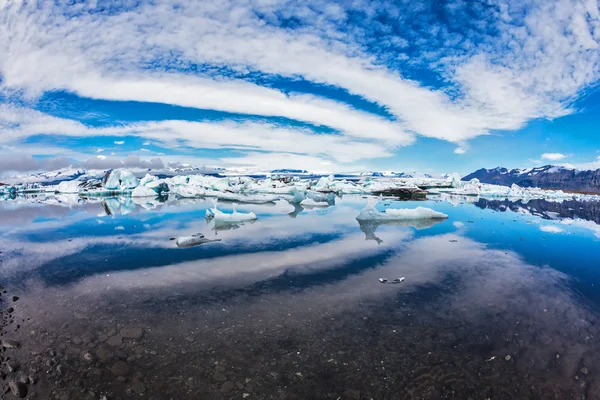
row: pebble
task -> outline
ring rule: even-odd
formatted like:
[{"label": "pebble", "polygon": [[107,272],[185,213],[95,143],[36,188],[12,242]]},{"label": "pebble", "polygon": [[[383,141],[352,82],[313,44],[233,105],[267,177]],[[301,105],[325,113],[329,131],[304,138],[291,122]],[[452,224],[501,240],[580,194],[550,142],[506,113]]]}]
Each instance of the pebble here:
[{"label": "pebble", "polygon": [[20,366],[20,364],[15,360],[8,360],[6,363],[6,364],[8,368],[9,372],[14,372],[18,370]]},{"label": "pebble", "polygon": [[122,336],[120,335],[116,335],[109,337],[106,343],[114,347],[118,347],[122,345]]},{"label": "pebble", "polygon": [[506,355],[505,358],[506,361],[510,361],[511,360],[511,356],[510,355]]},{"label": "pebble", "polygon": [[10,381],[9,383],[9,387],[12,394],[18,398],[25,398],[27,394],[28,390],[27,386],[24,383],[16,381]]},{"label": "pebble", "polygon": [[217,381],[223,382],[227,381],[227,377],[224,375],[220,373],[215,373],[217,374],[213,375],[213,379]]},{"label": "pebble", "polygon": [[111,368],[111,372],[116,376],[124,376],[128,375],[131,371],[131,370],[130,366],[125,362],[120,360],[116,362],[115,362]]},{"label": "pebble", "polygon": [[184,338],[184,339],[189,342],[191,343],[195,341],[196,340],[192,337],[188,337],[190,336]]},{"label": "pebble", "polygon": [[588,373],[588,371],[587,367],[582,367],[580,370],[581,373],[585,375],[589,374]]},{"label": "pebble", "polygon": [[122,337],[122,338],[129,339],[138,339],[142,337],[143,335],[143,329],[138,327],[135,327],[131,328],[125,328],[121,329],[120,333]]},{"label": "pebble", "polygon": [[6,348],[17,348],[21,345],[20,344],[18,341],[10,339],[3,339],[2,342],[2,346]]},{"label": "pebble", "polygon": [[231,392],[234,388],[234,383],[230,381],[226,382],[222,385],[221,390],[222,393],[227,393]]},{"label": "pebble", "polygon": [[146,386],[140,379],[136,378],[135,377],[132,381],[131,386],[132,391],[139,394],[143,394],[146,390]]},{"label": "pebble", "polygon": [[15,302],[19,300],[19,297],[17,296],[12,296],[12,298],[11,298],[13,302]]}]

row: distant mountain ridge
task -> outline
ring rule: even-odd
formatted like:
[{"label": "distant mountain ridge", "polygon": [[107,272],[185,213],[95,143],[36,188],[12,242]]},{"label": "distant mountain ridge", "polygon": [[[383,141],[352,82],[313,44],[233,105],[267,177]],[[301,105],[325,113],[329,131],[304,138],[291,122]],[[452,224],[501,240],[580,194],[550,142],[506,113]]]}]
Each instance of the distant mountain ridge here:
[{"label": "distant mountain ridge", "polygon": [[480,182],[485,183],[508,186],[516,184],[522,187],[539,187],[545,189],[558,189],[566,191],[571,191],[593,193],[600,193],[600,169],[584,171],[560,166],[548,165],[540,167],[523,169],[514,169],[510,170],[500,167],[489,169],[482,168],[462,178],[463,181],[469,181],[476,177]]}]

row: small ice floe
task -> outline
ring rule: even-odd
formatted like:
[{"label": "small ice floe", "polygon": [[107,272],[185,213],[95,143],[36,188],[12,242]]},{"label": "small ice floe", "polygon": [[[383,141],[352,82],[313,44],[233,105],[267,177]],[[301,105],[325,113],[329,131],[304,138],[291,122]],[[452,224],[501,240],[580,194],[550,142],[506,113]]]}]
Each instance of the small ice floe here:
[{"label": "small ice floe", "polygon": [[378,221],[404,221],[430,219],[447,219],[448,215],[428,208],[420,207],[413,209],[387,209],[382,212],[376,209],[377,198],[369,198],[368,203],[356,219],[359,221],[377,220]]},{"label": "small ice floe", "polygon": [[306,207],[329,207],[329,203],[326,201],[316,201],[310,198],[306,198],[300,202],[300,205]]},{"label": "small ice floe", "polygon": [[223,212],[217,209],[217,199],[212,199],[213,204],[212,208],[207,209],[205,215],[207,219],[213,219],[216,224],[235,224],[239,223],[255,221],[257,218],[256,214],[252,212],[246,213],[241,213],[236,210],[237,204],[232,204],[233,211],[231,214]]},{"label": "small ice floe", "polygon": [[216,242],[221,241],[221,239],[206,239],[203,234],[199,233],[191,236],[186,236],[177,238],[175,242],[178,248],[187,248],[207,243]]},{"label": "small ice floe", "polygon": [[387,278],[379,278],[379,282],[383,284],[397,284],[402,283],[405,279],[405,277],[400,277],[402,278],[396,278],[389,282]]}]

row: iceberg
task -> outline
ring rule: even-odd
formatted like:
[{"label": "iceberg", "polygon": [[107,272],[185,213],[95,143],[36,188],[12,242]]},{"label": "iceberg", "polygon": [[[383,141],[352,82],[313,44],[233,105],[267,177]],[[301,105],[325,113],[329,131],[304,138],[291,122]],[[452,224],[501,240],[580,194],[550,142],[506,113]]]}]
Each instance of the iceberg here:
[{"label": "iceberg", "polygon": [[221,241],[221,239],[207,239],[201,234],[196,234],[198,235],[186,236],[177,238],[175,243],[177,247],[182,248],[187,248],[197,246],[202,244]]},{"label": "iceberg", "polygon": [[300,202],[301,207],[302,206],[309,207],[329,207],[329,203],[326,201],[316,201],[310,198],[307,198]]},{"label": "iceberg", "polygon": [[233,224],[257,220],[257,216],[253,212],[247,213],[241,213],[236,210],[237,204],[233,203],[233,211],[231,214],[223,212],[217,209],[217,201],[214,199],[212,208],[206,210],[206,218],[212,218],[216,224],[232,223]]},{"label": "iceberg", "polygon": [[139,184],[139,180],[130,172],[125,170],[117,169],[107,171],[102,181],[102,186],[107,189],[114,190],[123,190],[132,189],[136,188]]},{"label": "iceberg", "polygon": [[382,212],[376,209],[377,199],[375,198],[370,198],[367,204],[356,219],[359,221],[370,221],[374,220],[379,221],[407,221],[429,219],[447,219],[448,215],[436,211],[429,208],[421,207],[420,206],[414,209],[388,209]]},{"label": "iceberg", "polygon": [[64,194],[75,193],[79,193],[80,189],[81,181],[73,180],[71,181],[66,181],[60,182],[56,190],[60,193],[66,193]]},{"label": "iceberg", "polygon": [[134,189],[131,195],[133,197],[156,197],[157,193],[152,189],[148,187],[140,185]]}]

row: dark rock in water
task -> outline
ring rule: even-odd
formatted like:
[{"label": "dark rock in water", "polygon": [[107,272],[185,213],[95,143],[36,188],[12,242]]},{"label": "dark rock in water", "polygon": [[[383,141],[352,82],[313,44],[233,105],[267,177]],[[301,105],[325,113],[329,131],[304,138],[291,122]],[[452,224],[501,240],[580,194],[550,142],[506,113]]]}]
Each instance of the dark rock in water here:
[{"label": "dark rock in water", "polygon": [[224,382],[227,381],[228,378],[223,374],[219,373],[216,373],[213,377],[213,379],[220,382]]},{"label": "dark rock in water", "polygon": [[143,332],[142,328],[136,327],[132,328],[125,328],[121,329],[120,333],[123,338],[128,339],[138,339],[142,337],[143,333]]},{"label": "dark rock in water", "polygon": [[146,391],[146,387],[144,383],[139,379],[138,378],[134,378],[131,383],[131,388],[134,393],[142,394]]},{"label": "dark rock in water", "polygon": [[25,398],[28,392],[28,388],[27,387],[24,383],[17,381],[10,381],[9,383],[9,387],[11,392],[15,397],[20,398]]},{"label": "dark rock in water", "polygon": [[17,348],[21,345],[20,344],[18,341],[10,339],[3,339],[2,342],[2,346],[6,348]]},{"label": "dark rock in water", "polygon": [[128,376],[131,371],[131,367],[125,362],[120,360],[116,362],[115,362],[111,368],[111,372],[116,376]]},{"label": "dark rock in water", "polygon": [[112,358],[113,357],[113,353],[109,350],[104,347],[99,347],[96,352],[96,356],[102,361],[106,361]]},{"label": "dark rock in water", "polygon": [[18,370],[20,366],[20,364],[15,360],[11,360],[13,359],[9,360],[8,360],[6,364],[8,368],[9,372],[14,372]]},{"label": "dark rock in water", "polygon": [[374,191],[373,195],[379,196],[380,195],[397,197],[402,200],[426,200],[427,191],[420,189],[400,187],[396,188],[387,189],[379,191]]},{"label": "dark rock in water", "polygon": [[19,297],[17,296],[12,296],[12,298],[11,298],[13,302],[17,302],[15,301],[19,300]]},{"label": "dark rock in water", "polygon": [[229,381],[227,382],[226,382],[222,385],[221,390],[222,393],[227,393],[231,392],[234,388],[235,386],[233,382]]},{"label": "dark rock in water", "polygon": [[111,346],[116,347],[118,347],[122,345],[122,336],[120,335],[116,335],[112,336],[105,342]]}]

